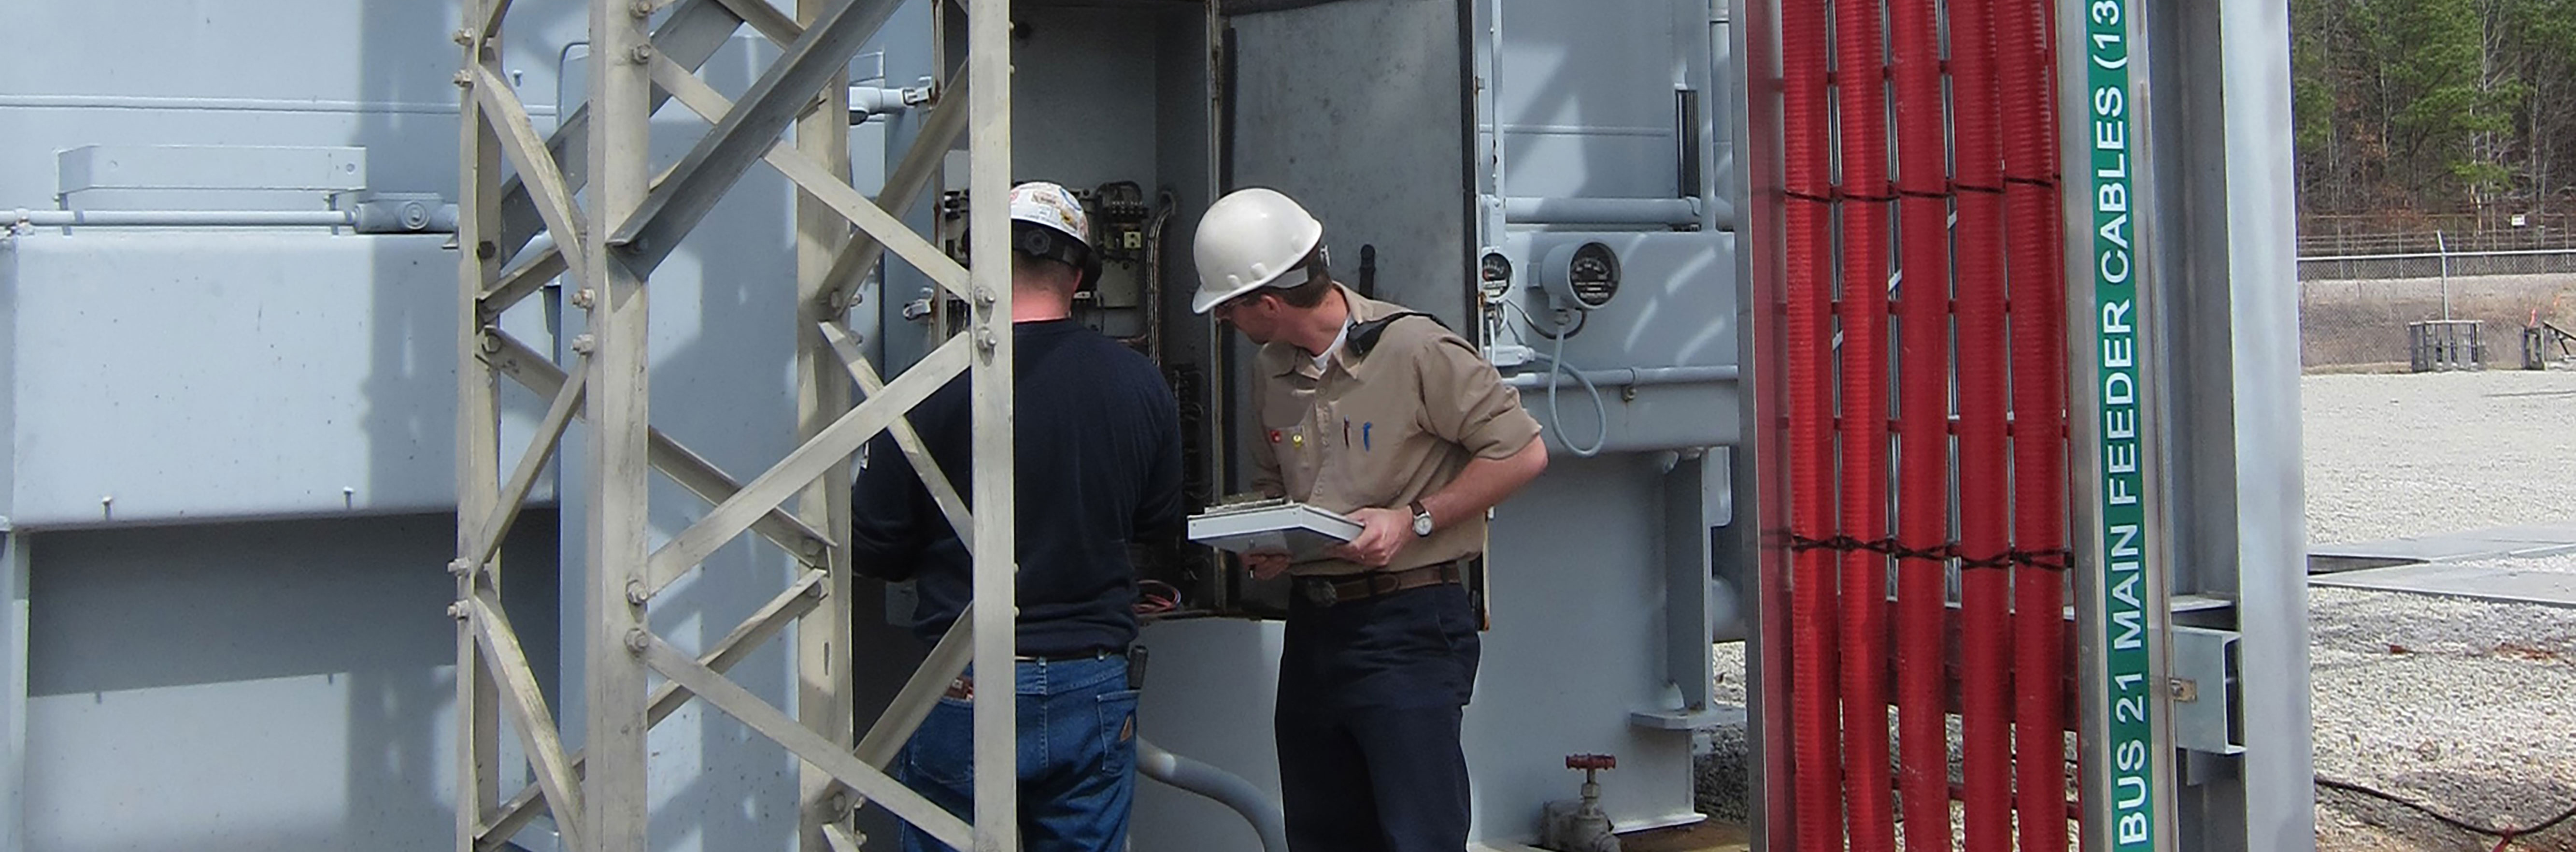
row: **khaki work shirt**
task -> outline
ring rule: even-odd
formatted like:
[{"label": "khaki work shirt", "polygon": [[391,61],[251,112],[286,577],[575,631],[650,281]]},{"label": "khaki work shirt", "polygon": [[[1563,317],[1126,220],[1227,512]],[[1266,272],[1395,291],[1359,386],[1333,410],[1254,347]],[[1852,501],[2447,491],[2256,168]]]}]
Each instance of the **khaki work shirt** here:
[{"label": "khaki work shirt", "polygon": [[[1305,351],[1280,341],[1265,345],[1256,357],[1254,387],[1259,434],[1254,445],[1255,489],[1342,513],[1370,507],[1401,509],[1446,487],[1473,458],[1506,459],[1539,437],[1540,425],[1521,407],[1519,395],[1468,342],[1427,317],[1408,317],[1391,322],[1366,357],[1353,358],[1348,342],[1334,349],[1322,370]],[[1397,571],[1480,554],[1487,537],[1487,519],[1479,513],[1450,523],[1419,539],[1406,527],[1404,543],[1385,570]],[[1355,325],[1405,311],[1400,305],[1367,299],[1341,287]],[[1356,574],[1370,569],[1344,560],[1318,560],[1291,565],[1291,573],[1303,576]]]}]

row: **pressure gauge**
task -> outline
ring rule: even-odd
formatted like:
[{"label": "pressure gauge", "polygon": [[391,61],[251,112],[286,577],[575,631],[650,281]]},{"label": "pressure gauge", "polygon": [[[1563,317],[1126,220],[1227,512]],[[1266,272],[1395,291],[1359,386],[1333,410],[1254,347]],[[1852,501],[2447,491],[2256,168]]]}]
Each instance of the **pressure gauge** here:
[{"label": "pressure gauge", "polygon": [[1552,300],[1561,308],[1592,310],[1606,305],[1617,293],[1621,276],[1620,262],[1614,251],[1604,243],[1594,241],[1560,246],[1550,252],[1542,268],[1542,282]]}]

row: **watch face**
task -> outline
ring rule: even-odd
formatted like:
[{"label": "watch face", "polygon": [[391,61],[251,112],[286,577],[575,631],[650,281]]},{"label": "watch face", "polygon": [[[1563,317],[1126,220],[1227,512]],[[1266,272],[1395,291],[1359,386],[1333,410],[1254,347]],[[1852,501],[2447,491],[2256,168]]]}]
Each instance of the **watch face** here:
[{"label": "watch face", "polygon": [[1428,536],[1432,530],[1432,518],[1427,514],[1419,514],[1413,518],[1413,530],[1417,536]]}]

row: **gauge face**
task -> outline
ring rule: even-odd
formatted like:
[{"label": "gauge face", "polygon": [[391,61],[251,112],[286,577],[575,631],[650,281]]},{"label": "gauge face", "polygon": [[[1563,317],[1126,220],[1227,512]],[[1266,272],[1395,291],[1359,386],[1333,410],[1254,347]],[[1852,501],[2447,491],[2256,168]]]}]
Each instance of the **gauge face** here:
[{"label": "gauge face", "polygon": [[1619,286],[1620,270],[1616,255],[1606,244],[1592,241],[1577,248],[1570,259],[1566,272],[1568,285],[1575,299],[1587,308],[1597,308],[1604,305],[1614,297]]},{"label": "gauge face", "polygon": [[1487,283],[1497,283],[1509,281],[1512,275],[1512,266],[1508,258],[1500,252],[1489,252],[1482,257],[1480,265],[1480,279]]}]

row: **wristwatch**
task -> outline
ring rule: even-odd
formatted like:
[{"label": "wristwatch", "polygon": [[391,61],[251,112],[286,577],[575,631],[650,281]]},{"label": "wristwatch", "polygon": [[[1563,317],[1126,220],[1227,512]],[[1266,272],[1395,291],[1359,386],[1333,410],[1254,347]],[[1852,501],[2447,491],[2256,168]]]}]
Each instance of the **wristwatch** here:
[{"label": "wristwatch", "polygon": [[1412,514],[1412,530],[1417,537],[1427,537],[1433,533],[1433,517],[1424,504],[1419,500],[1409,502],[1409,508]]}]

